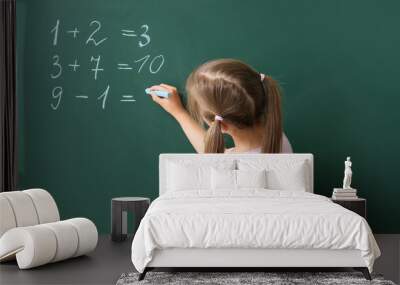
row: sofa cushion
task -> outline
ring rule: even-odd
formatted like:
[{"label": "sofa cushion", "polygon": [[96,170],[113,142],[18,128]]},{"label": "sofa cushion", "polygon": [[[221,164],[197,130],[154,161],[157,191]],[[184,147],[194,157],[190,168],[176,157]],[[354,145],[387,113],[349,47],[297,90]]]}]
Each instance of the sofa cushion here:
[{"label": "sofa cushion", "polygon": [[38,220],[39,224],[55,222],[60,220],[59,212],[55,201],[48,191],[38,188],[30,189],[22,191],[24,193],[30,196],[30,197],[33,202],[38,216]]},{"label": "sofa cushion", "polygon": [[58,221],[60,218],[57,206],[52,196],[45,190],[37,188],[35,189],[30,189],[22,191],[12,191],[0,193],[0,216],[2,217],[0,221],[0,237],[8,230],[15,227],[28,226]]},{"label": "sofa cushion", "polygon": [[22,191],[12,191],[8,192],[4,192],[0,195],[7,199],[13,211],[15,222],[17,227],[29,226],[38,224],[39,221],[35,206],[32,200],[29,195],[28,195]]},{"label": "sofa cushion", "polygon": [[10,203],[6,197],[0,194],[0,237],[7,231],[10,229],[14,228],[17,226],[13,210]]}]

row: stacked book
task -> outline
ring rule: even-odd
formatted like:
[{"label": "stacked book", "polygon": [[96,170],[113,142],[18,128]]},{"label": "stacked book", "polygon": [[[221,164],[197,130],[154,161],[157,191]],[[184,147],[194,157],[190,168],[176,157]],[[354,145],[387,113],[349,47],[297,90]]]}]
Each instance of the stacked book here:
[{"label": "stacked book", "polygon": [[348,189],[336,188],[335,187],[332,195],[332,199],[339,200],[353,200],[358,198],[357,194],[357,190],[352,188]]}]

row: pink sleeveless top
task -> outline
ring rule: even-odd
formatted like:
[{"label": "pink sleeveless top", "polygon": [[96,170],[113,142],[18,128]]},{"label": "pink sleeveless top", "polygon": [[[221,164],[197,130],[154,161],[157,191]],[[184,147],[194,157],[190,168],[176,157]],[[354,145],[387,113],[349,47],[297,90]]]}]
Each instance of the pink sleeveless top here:
[{"label": "pink sleeveless top", "polygon": [[[282,148],[281,153],[293,153],[293,150],[291,145],[286,135],[283,132],[282,141]],[[261,149],[260,147],[244,152],[245,153],[261,153]],[[225,153],[235,153],[235,148],[225,149]]]}]

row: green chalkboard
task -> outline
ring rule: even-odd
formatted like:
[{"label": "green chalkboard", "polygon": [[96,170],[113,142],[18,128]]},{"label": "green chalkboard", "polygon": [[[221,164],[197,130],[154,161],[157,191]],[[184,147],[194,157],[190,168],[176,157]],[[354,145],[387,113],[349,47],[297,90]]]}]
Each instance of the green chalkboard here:
[{"label": "green chalkboard", "polygon": [[343,162],[346,156],[352,156],[354,173],[353,186],[359,189],[359,195],[368,199],[368,219],[375,232],[394,233],[400,231],[398,175],[399,118],[400,16],[400,1],[347,0],[327,1],[300,0],[261,1],[205,0],[200,1],[110,0],[17,0],[17,66],[19,117],[19,188],[42,187],[48,189],[57,201],[63,218],[84,216],[93,220],[101,232],[108,232],[110,221],[110,198],[117,196],[145,196],[156,198],[158,191],[158,157],[159,153],[194,152],[175,120],[152,102],[144,92],[145,87],[162,82],[177,86],[185,98],[184,81],[192,69],[206,60],[224,57],[238,58],[279,80],[284,90],[284,107],[285,131],[296,152],[310,152],[315,154],[315,193],[330,195],[333,187],[340,186],[343,176]]}]

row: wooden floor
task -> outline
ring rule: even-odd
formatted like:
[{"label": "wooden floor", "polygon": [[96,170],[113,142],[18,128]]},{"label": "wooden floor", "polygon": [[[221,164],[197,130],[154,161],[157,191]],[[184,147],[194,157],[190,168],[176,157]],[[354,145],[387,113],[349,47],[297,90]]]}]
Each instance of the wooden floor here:
[{"label": "wooden floor", "polygon": [[[115,284],[119,277],[122,273],[135,271],[130,258],[130,250],[132,238],[120,243],[111,242],[109,235],[103,235],[99,237],[99,242],[95,251],[88,255],[28,270],[19,270],[15,261],[0,264],[0,285],[23,284]],[[382,251],[383,256],[377,260],[375,267],[375,272],[384,274],[385,278],[393,281],[399,284],[400,265],[399,261],[400,257],[400,235],[377,235],[376,239]]]},{"label": "wooden floor", "polygon": [[131,244],[131,239],[120,243],[111,242],[109,235],[101,235],[96,250],[87,256],[83,256],[27,270],[18,270],[16,262],[9,262],[0,264],[0,285],[19,284],[106,284],[115,284],[122,273],[135,271],[130,258]]},{"label": "wooden floor", "polygon": [[400,284],[400,234],[379,234],[374,236],[375,237],[381,251],[381,257],[377,259],[373,270],[384,275],[386,279],[391,280],[397,284]]}]

